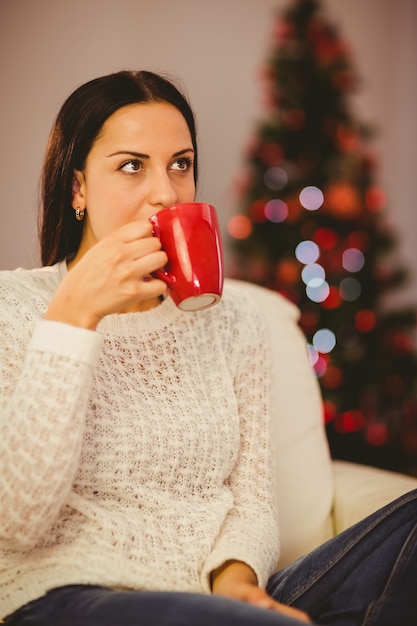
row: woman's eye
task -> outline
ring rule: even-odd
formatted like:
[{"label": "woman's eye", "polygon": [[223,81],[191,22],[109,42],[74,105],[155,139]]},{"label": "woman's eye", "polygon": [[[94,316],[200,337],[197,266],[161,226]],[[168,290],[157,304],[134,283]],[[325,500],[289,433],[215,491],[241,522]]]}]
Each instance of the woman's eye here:
[{"label": "woman's eye", "polygon": [[176,170],[182,171],[186,171],[192,167],[193,163],[192,158],[191,160],[188,156],[183,158],[178,159],[172,164],[172,168]]},{"label": "woman's eye", "polygon": [[120,166],[120,170],[129,174],[133,174],[141,170],[142,165],[140,161],[135,159],[134,160],[130,160],[125,162]]}]

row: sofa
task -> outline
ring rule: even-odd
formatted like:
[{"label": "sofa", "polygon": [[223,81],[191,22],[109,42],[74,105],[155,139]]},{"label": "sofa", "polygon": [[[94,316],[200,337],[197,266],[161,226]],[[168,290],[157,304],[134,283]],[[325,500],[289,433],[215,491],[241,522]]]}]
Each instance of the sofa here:
[{"label": "sofa", "polygon": [[247,292],[257,301],[264,313],[272,348],[272,379],[273,383],[272,416],[275,482],[280,524],[281,554],[277,567],[281,568],[397,497],[417,487],[417,478],[373,467],[331,459],[323,422],[320,390],[316,376],[309,362],[305,337],[298,325],[299,310],[281,295],[254,284],[227,278],[226,281]]}]

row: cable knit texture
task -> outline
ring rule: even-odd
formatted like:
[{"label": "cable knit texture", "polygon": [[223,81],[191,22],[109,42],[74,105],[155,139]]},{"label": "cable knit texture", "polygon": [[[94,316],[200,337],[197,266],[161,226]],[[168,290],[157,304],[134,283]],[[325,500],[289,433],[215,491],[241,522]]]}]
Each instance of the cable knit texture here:
[{"label": "cable knit texture", "polygon": [[238,559],[251,565],[263,586],[277,561],[278,537],[272,484],[269,413],[269,359],[264,322],[255,303],[237,287],[227,287],[219,305],[201,313],[183,313],[168,299],[152,311],[110,316],[102,320],[96,332],[41,319],[66,271],[64,262],[53,267],[0,273],[0,375],[1,401],[0,466],[0,616],[5,615],[56,586],[77,583],[136,589],[209,592],[209,573],[228,559]]}]

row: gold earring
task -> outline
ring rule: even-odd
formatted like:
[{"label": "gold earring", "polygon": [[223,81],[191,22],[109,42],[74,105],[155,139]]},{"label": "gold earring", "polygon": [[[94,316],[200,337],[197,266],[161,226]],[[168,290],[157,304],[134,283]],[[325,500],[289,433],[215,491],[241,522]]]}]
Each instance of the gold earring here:
[{"label": "gold earring", "polygon": [[80,209],[80,207],[77,207],[75,211],[75,216],[78,222],[79,221],[83,221],[85,213],[85,211],[84,209]]}]

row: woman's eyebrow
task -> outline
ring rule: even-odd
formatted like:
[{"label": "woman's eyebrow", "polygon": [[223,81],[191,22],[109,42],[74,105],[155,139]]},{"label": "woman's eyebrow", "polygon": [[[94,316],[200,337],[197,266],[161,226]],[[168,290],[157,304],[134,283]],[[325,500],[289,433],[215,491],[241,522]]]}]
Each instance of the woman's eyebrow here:
[{"label": "woman's eyebrow", "polygon": [[148,159],[151,157],[148,155],[143,153],[139,153],[131,150],[121,150],[107,155],[107,157],[119,156],[124,155],[128,155],[144,159]]},{"label": "woman's eyebrow", "polygon": [[[106,156],[109,157],[125,155],[128,155],[143,159],[147,159],[151,158],[150,155],[143,153],[139,153],[135,151],[129,150],[121,150],[110,154]],[[194,153],[194,150],[191,146],[190,148],[186,148],[177,152],[172,155],[173,158],[178,157],[186,153],[190,153],[190,152]]]},{"label": "woman's eyebrow", "polygon": [[173,156],[173,157],[177,157],[182,155],[183,154],[191,152],[193,153],[195,152],[193,148],[191,147],[192,148],[187,148],[178,152],[174,153]]}]

